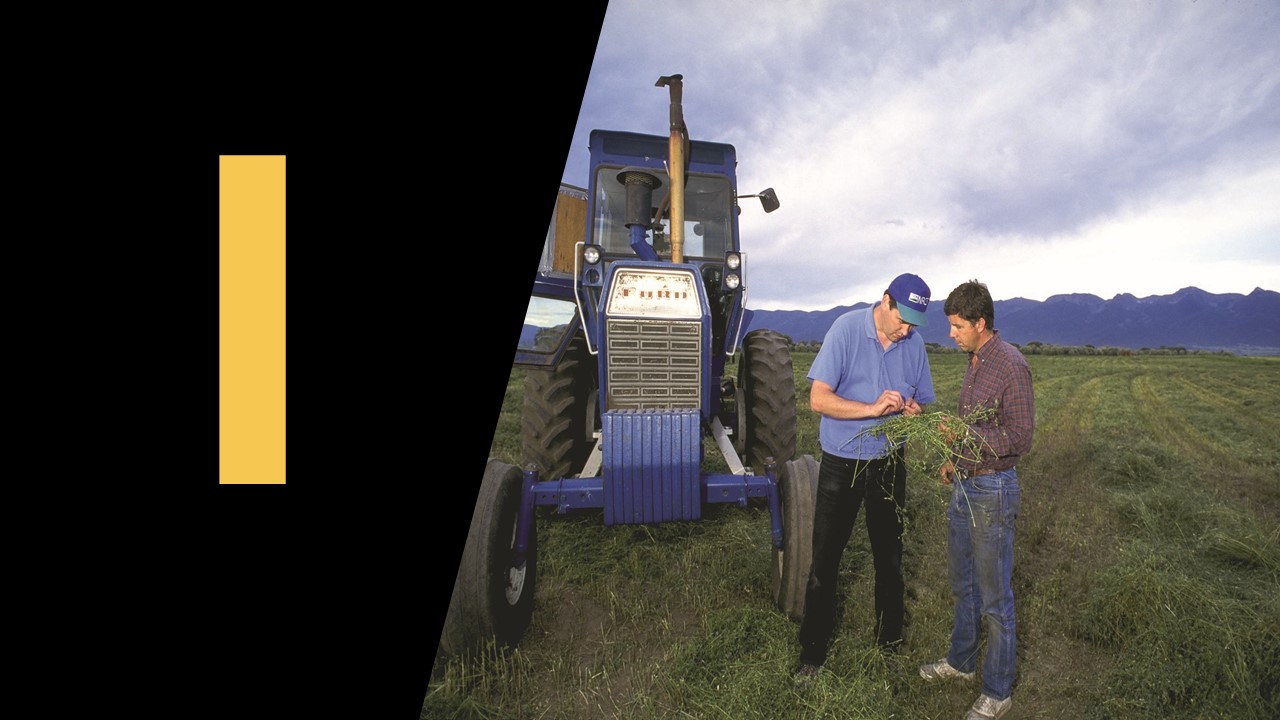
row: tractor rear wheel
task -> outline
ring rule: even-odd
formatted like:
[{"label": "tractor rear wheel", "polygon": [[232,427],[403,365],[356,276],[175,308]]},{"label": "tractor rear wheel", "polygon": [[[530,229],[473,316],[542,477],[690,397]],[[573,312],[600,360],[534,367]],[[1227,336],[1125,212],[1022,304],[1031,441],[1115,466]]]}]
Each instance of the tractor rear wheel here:
[{"label": "tractor rear wheel", "polygon": [[806,590],[812,559],[812,540],[818,481],[819,464],[810,454],[783,464],[779,477],[779,487],[783,532],[783,550],[774,550],[773,569],[773,595],[777,606],[794,620],[801,621],[804,615]]},{"label": "tractor rear wheel", "polygon": [[749,332],[744,338],[742,346],[743,355],[739,368],[739,385],[745,405],[745,428],[739,428],[745,439],[746,452],[744,459],[756,474],[765,474],[765,458],[773,457],[779,468],[794,457],[796,445],[796,421],[797,415],[793,366],[786,337],[774,330],[760,329]]},{"label": "tractor rear wheel", "polygon": [[524,473],[514,466],[491,458],[486,466],[440,639],[440,650],[448,656],[473,654],[492,641],[505,646],[515,646],[531,620],[536,579],[537,550],[536,533],[531,530],[523,569],[513,565],[517,525]]},{"label": "tractor rear wheel", "polygon": [[522,445],[525,461],[538,465],[541,480],[556,480],[576,474],[583,466],[593,446],[597,412],[595,375],[592,364],[595,360],[587,351],[584,341],[580,337],[572,340],[556,367],[529,369],[525,380],[522,421]]}]

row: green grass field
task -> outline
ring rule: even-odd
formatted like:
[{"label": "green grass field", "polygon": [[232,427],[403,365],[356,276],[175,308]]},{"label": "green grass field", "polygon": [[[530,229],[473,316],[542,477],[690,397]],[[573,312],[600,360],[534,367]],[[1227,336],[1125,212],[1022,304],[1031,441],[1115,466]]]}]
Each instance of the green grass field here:
[{"label": "green grass field", "polygon": [[[1018,672],[1009,720],[1222,718],[1272,720],[1280,713],[1280,358],[1188,355],[1111,357],[1030,356],[1038,417],[1033,451],[1018,466],[1023,498],[1015,545],[1014,587],[1018,620]],[[945,655],[952,618],[946,575],[945,487],[922,467],[912,467],[908,482],[906,554],[908,626],[904,653],[886,658],[875,650],[872,628],[872,569],[864,522],[860,515],[842,565],[843,618],[829,659],[816,684],[803,692],[793,688],[797,625],[772,605],[768,511],[713,504],[700,522],[604,527],[599,513],[538,517],[539,574],[533,620],[518,648],[498,655],[436,663],[421,718],[547,719],[649,718],[961,718],[978,693],[978,684],[925,685],[915,668]],[[491,455],[519,466],[522,369],[512,372]],[[798,455],[821,456],[805,378],[813,353],[793,355],[798,407]],[[929,408],[954,412],[965,355],[941,352],[930,356],[938,402]],[[708,466],[723,461],[708,440]]]}]

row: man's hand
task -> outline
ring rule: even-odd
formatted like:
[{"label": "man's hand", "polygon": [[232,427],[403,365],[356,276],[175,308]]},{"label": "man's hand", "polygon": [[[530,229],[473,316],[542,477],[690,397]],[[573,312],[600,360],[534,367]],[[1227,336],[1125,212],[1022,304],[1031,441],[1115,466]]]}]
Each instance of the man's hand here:
[{"label": "man's hand", "polygon": [[948,445],[954,446],[960,441],[968,436],[968,427],[961,420],[944,420],[938,423],[938,431]]},{"label": "man's hand", "polygon": [[900,392],[893,390],[884,390],[872,406],[875,412],[875,417],[883,416],[890,413],[902,411],[904,408],[903,396]]},{"label": "man's hand", "polygon": [[954,465],[951,461],[947,461],[939,468],[939,473],[942,484],[947,485],[951,484],[953,480],[954,470]]},{"label": "man's hand", "polygon": [[922,412],[922,408],[913,397],[908,397],[904,403],[902,413],[907,416],[914,416],[919,414]]}]

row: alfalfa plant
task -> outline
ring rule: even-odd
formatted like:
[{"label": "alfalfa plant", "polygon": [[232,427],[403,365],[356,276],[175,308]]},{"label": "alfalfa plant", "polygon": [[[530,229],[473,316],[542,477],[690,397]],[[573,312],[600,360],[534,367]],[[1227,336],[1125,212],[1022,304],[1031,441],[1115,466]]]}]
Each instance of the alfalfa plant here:
[{"label": "alfalfa plant", "polygon": [[[911,415],[901,413],[863,431],[853,438],[855,440],[865,435],[883,436],[888,442],[891,450],[905,444],[912,451],[904,454],[909,472],[916,471],[927,477],[933,475],[944,463],[965,460],[974,463],[980,462],[983,448],[991,448],[982,437],[969,431],[969,426],[996,416],[996,408],[979,406],[966,415],[960,416],[944,411],[936,411]],[[904,525],[904,534],[907,521],[906,509],[899,505],[897,512]],[[968,499],[962,486],[958,486],[968,505]]]},{"label": "alfalfa plant", "polygon": [[959,416],[943,411],[937,411],[912,415],[898,414],[875,426],[860,433],[882,436],[894,447],[905,443],[913,450],[908,459],[909,468],[928,474],[948,461],[965,460],[975,463],[980,462],[982,449],[989,446],[983,438],[970,432],[969,427],[996,415],[995,408],[979,407],[967,415]]}]

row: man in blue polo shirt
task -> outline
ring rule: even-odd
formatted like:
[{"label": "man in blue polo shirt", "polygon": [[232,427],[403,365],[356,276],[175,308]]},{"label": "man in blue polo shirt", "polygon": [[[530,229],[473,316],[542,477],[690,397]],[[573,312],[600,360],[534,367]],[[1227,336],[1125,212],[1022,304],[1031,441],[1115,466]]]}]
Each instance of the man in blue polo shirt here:
[{"label": "man in blue polo shirt", "polygon": [[871,431],[894,414],[916,415],[935,398],[925,341],[913,328],[926,325],[925,315],[931,290],[919,276],[907,273],[895,278],[876,304],[847,312],[833,322],[810,369],[810,408],[820,414],[819,439],[822,448],[812,542],[813,558],[806,593],[804,617],[798,634],[801,647],[797,683],[807,685],[824,663],[835,631],[836,583],[839,565],[861,506],[865,504],[867,527],[875,569],[875,631],[877,644],[886,651],[896,651],[903,641],[904,593],[901,507],[905,506],[906,465],[903,445],[893,445]]}]

